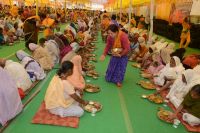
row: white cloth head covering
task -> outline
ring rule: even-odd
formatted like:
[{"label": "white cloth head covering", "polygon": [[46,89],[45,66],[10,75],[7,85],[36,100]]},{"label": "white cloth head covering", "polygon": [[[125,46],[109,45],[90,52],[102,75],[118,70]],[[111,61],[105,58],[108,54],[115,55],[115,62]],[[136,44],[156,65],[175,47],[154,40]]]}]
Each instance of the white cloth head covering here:
[{"label": "white cloth head covering", "polygon": [[152,39],[153,43],[154,41],[155,43],[158,38],[158,36],[157,35],[153,35]]},{"label": "white cloth head covering", "polygon": [[195,126],[199,126],[200,122],[200,119],[199,118],[194,116],[191,114],[187,113],[183,113],[182,119],[188,123],[190,124],[188,125]]},{"label": "white cloth head covering", "polygon": [[65,29],[66,30],[71,30],[71,32],[72,32],[74,37],[76,37],[76,31],[72,26],[68,25],[67,25]]},{"label": "white cloth head covering", "polygon": [[166,48],[166,47],[168,43],[169,42],[164,42],[158,41],[152,46],[155,46],[156,47],[158,52],[160,52],[160,50]]},{"label": "white cloth head covering", "polygon": [[160,50],[160,54],[162,61],[166,64],[168,64],[169,63],[171,58],[170,54],[174,51],[174,48],[175,44],[173,43],[171,43],[167,45],[166,48],[164,48]]},{"label": "white cloth head covering", "polygon": [[73,51],[77,52],[78,51],[80,47],[78,43],[76,42],[74,42],[69,45],[71,46]]},{"label": "white cloth head covering", "polygon": [[180,59],[178,57],[174,56],[172,57],[175,61],[176,66],[180,65],[181,63]]},{"label": "white cloth head covering", "polygon": [[170,68],[170,63],[169,63],[159,72],[158,77],[155,77],[154,79],[154,83],[158,85],[163,86],[165,81],[165,77],[169,78],[170,79],[177,79],[178,76],[183,72],[184,68],[181,63],[179,58],[175,56],[173,57],[172,57],[175,61],[176,66],[172,68],[171,66]]},{"label": "white cloth head covering", "polygon": [[29,45],[29,49],[33,51],[39,47],[39,46],[33,43],[30,43]]},{"label": "white cloth head covering", "polygon": [[160,41],[162,43],[166,42],[165,41],[165,39],[161,38]]},{"label": "white cloth head covering", "polygon": [[145,42],[145,38],[140,36],[138,39],[139,44],[140,43],[144,43]]},{"label": "white cloth head covering", "polygon": [[174,58],[176,66],[176,67],[172,69],[176,69],[175,70],[178,76],[179,75],[185,70],[185,69],[182,64],[179,58],[175,56],[171,57]]},{"label": "white cloth head covering", "polygon": [[166,48],[173,49],[174,49],[175,45],[174,43],[169,43],[166,47]]},{"label": "white cloth head covering", "polygon": [[19,60],[22,60],[24,57],[31,56],[25,52],[26,51],[20,50],[16,52],[16,55]]},{"label": "white cloth head covering", "polygon": [[192,69],[194,70],[194,71],[200,75],[200,65],[198,65]]},{"label": "white cloth head covering", "polygon": [[187,83],[190,83],[191,82],[194,75],[195,75],[195,71],[191,69],[188,69],[184,71],[183,74],[185,77]]},{"label": "white cloth head covering", "polygon": [[[28,73],[32,73],[34,74],[33,78],[30,79],[34,82],[36,80],[41,80],[45,78],[46,76],[46,75],[43,69],[37,61],[36,61],[32,58],[28,56],[26,57],[24,57],[21,62],[21,64],[25,67],[26,65],[26,68],[25,68]],[[30,63],[29,63],[30,61],[34,61]]]}]

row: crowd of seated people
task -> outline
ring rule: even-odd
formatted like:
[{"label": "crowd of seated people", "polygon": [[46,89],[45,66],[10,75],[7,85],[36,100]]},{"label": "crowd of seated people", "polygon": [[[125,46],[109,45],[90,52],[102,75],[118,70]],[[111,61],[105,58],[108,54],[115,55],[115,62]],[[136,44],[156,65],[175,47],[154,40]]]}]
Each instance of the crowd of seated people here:
[{"label": "crowd of seated people", "polygon": [[[82,73],[82,57],[76,53],[80,48],[85,46],[91,42],[95,27],[94,24],[95,18],[91,17],[88,17],[89,11],[79,10],[72,12],[80,17],[73,18],[76,16],[66,16],[68,17],[73,17],[64,19],[64,21],[70,20],[70,23],[65,27],[64,32],[60,32],[59,27],[48,27],[51,29],[46,29],[45,33],[51,33],[49,34],[45,34],[44,38],[39,39],[38,43],[28,43],[27,45],[29,52],[22,50],[16,51],[16,56],[19,60],[19,62],[8,59],[0,58],[0,75],[1,100],[1,104],[4,108],[1,108],[0,121],[1,125],[5,125],[7,121],[13,118],[23,110],[23,106],[21,100],[25,96],[20,93],[24,93],[31,88],[34,83],[42,80],[46,78],[48,71],[52,70],[56,64],[60,64],[60,68],[58,72],[54,77],[50,83],[45,96],[45,101],[46,107],[50,112],[50,113],[58,115],[62,117],[71,116],[75,116],[79,117],[83,115],[83,109],[79,105],[79,103],[86,105],[88,102],[82,99],[83,90],[85,87],[85,82]],[[4,28],[0,28],[0,41],[5,44],[5,25],[7,32],[8,38],[15,37],[16,35],[10,33],[17,33],[21,35],[20,31],[15,24],[13,25],[11,24],[9,19],[4,22]],[[25,6],[23,14],[18,17],[23,17],[20,22],[26,20],[26,18],[31,16],[26,14],[36,8],[32,7],[29,11]],[[55,18],[50,15],[47,18],[53,19],[54,22],[60,20],[59,16],[58,14]],[[60,100],[55,100],[52,103],[53,95],[59,94]],[[64,11],[59,9],[58,9],[58,13]],[[55,28],[59,30],[56,33],[54,30]],[[63,108],[65,114],[61,113]],[[70,53],[74,55],[69,57]],[[60,90],[56,88],[60,86]],[[77,113],[73,111],[77,109]],[[36,14],[33,12],[32,16]]]}]

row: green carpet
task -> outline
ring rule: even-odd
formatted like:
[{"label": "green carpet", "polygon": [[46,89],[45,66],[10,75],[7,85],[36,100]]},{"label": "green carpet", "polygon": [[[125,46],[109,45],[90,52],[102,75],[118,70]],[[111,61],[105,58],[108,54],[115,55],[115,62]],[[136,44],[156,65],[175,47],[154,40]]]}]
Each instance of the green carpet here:
[{"label": "green carpet", "polygon": [[[85,78],[91,80],[90,84],[91,83],[99,85],[101,88],[101,92],[95,94],[85,93],[84,98],[88,100],[94,100],[98,101],[103,104],[103,109],[101,112],[97,113],[95,117],[92,117],[87,111],[81,119],[80,118],[79,128],[76,129],[56,126],[31,124],[31,120],[38,109],[42,101],[43,101],[46,89],[50,81],[57,71],[54,69],[49,73],[46,79],[36,86],[33,92],[39,88],[41,89],[41,92],[28,104],[20,115],[15,118],[6,130],[3,131],[6,133],[45,133],[45,132],[52,133],[62,133],[66,132],[71,133],[128,133],[187,133],[186,129],[181,125],[176,129],[172,127],[172,125],[163,122],[158,119],[156,115],[158,107],[162,107],[168,109],[162,105],[157,105],[150,102],[146,100],[141,98],[141,94],[148,94],[153,92],[149,91],[143,89],[135,83],[142,79],[139,75],[139,70],[135,68],[131,67],[131,63],[129,63],[127,69],[126,73],[125,80],[121,89],[117,88],[115,84],[105,82],[104,76],[109,60],[109,55],[104,62],[99,62],[95,63],[96,69],[100,74],[100,78],[98,80],[94,80],[90,78]],[[105,45],[101,40],[100,33],[98,35],[97,51],[95,52],[97,55],[98,59],[102,53],[103,49]],[[12,54],[11,49],[3,49],[7,51],[2,57]],[[200,50],[189,49],[187,52],[193,53]],[[10,54],[6,53],[10,51]],[[2,53],[2,48],[0,50]]]},{"label": "green carpet", "polygon": [[[23,41],[16,41],[13,46],[9,46],[5,45],[1,46],[0,44],[0,58],[10,58],[14,59],[15,57],[15,55],[16,51],[20,50],[24,50],[29,53],[30,53],[29,51],[25,46],[25,42]],[[66,25],[67,24],[60,24],[61,30],[63,32]],[[42,38],[43,36],[43,32],[40,32],[39,34],[39,38]]]}]

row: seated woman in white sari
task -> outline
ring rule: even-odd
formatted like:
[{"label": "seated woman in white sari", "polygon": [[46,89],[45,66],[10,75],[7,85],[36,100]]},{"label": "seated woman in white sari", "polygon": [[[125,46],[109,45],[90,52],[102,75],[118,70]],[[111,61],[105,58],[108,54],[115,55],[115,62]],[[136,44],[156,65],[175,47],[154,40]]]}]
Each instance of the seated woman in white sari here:
[{"label": "seated woman in white sari", "polygon": [[19,50],[19,52],[18,50],[16,54],[17,58],[22,62],[19,62],[23,65],[30,77],[33,82],[37,80],[41,80],[45,78],[46,76],[46,75],[43,69],[38,62],[31,57],[27,53],[22,50]]},{"label": "seated woman in white sari", "polygon": [[60,56],[60,51],[57,43],[55,42],[57,41],[51,40],[46,40],[45,38],[41,38],[39,41],[40,45],[41,46],[46,49],[49,53],[51,57],[53,60],[54,64],[60,63],[59,62],[60,57],[59,54]]},{"label": "seated woman in white sari", "polygon": [[167,64],[164,68],[159,71],[157,75],[154,75],[154,83],[157,85],[162,86],[167,82],[165,81],[171,80],[175,80],[178,76],[179,75],[184,71],[184,68],[181,63],[179,58],[175,56],[171,58],[170,63]]},{"label": "seated woman in white sari", "polygon": [[183,72],[183,74],[178,77],[170,88],[171,88],[167,96],[165,97],[168,98],[173,105],[177,108],[182,102],[185,96],[190,90],[194,85],[199,84],[200,84],[200,75],[196,74],[194,70],[190,69],[187,69],[187,70]]},{"label": "seated woman in white sari", "polygon": [[23,66],[23,65],[20,64],[20,63],[12,61],[13,60],[8,60],[0,59],[2,63],[0,63],[0,66],[4,68],[4,70],[5,70],[13,77],[16,82],[18,88],[20,88],[24,91],[25,91],[31,87],[32,83],[31,79],[30,79],[28,74]]},{"label": "seated woman in white sari", "polygon": [[8,121],[13,118],[22,111],[22,104],[21,99],[18,92],[18,87],[17,89],[16,83],[12,78],[7,71],[5,71],[1,66],[0,69],[0,124],[4,126],[6,123]]},{"label": "seated woman in white sari", "polygon": [[192,69],[196,72],[196,73],[200,75],[200,65],[197,65],[197,66]]},{"label": "seated woman in white sari", "polygon": [[75,89],[71,83],[66,79],[73,74],[73,63],[69,61],[64,61],[56,76],[54,76],[50,83],[48,87],[45,95],[45,99],[46,109],[48,109],[50,113],[57,115],[61,117],[66,117],[71,116],[80,117],[83,115],[84,111],[80,106],[79,104],[86,105],[88,104],[88,101],[83,100],[75,90]]},{"label": "seated woman in white sari", "polygon": [[65,61],[71,61],[74,65],[73,69],[73,73],[72,75],[68,77],[68,80],[74,87],[82,92],[85,87],[85,81],[82,75],[82,65],[81,67],[82,60],[81,56],[77,55],[72,51],[71,51],[63,57],[62,62],[63,63]]},{"label": "seated woman in white sari", "polygon": [[199,126],[200,124],[200,84],[196,84],[198,85],[192,86],[191,91],[188,92],[186,96],[185,96],[183,101],[179,106],[175,112],[175,113],[170,116],[169,115],[169,119],[173,119],[177,117],[177,114],[183,110],[184,110],[184,112],[182,116],[182,119],[188,123],[189,125],[194,126]]},{"label": "seated woman in white sari", "polygon": [[33,43],[31,43],[29,44],[29,48],[33,53],[32,52],[32,56],[38,63],[39,61],[39,63],[44,70],[50,70],[54,67],[54,63],[52,58],[51,57],[50,53],[44,48],[40,46]]}]

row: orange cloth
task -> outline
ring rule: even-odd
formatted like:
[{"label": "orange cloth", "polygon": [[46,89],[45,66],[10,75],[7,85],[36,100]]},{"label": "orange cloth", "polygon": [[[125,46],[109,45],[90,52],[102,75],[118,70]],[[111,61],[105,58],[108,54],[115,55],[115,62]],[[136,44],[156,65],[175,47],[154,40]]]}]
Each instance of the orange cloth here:
[{"label": "orange cloth", "polygon": [[22,99],[26,96],[25,95],[24,91],[20,88],[18,88],[18,92],[19,94],[21,99]]},{"label": "orange cloth", "polygon": [[103,16],[105,16],[109,17],[110,16],[109,13],[104,13],[101,15],[101,19],[103,19]]},{"label": "orange cloth", "polygon": [[196,67],[200,62],[200,59],[198,59],[197,55],[190,55],[184,58],[186,59],[183,60],[183,64],[185,64],[191,67],[192,68]]},{"label": "orange cloth", "polygon": [[73,22],[77,22],[78,17],[78,13],[76,12],[75,11],[73,18]]},{"label": "orange cloth", "polygon": [[109,27],[110,23],[110,19],[108,18],[106,18],[102,20],[101,25],[102,30],[105,30]]},{"label": "orange cloth", "polygon": [[120,30],[116,38],[114,43],[113,48],[122,48],[121,43],[121,36],[123,32],[121,31]]},{"label": "orange cloth", "polygon": [[[33,19],[34,18],[39,21],[40,19],[40,17],[38,16],[32,16],[28,18],[24,21],[26,21],[30,19]],[[24,22],[24,23],[25,23],[26,22]]]},{"label": "orange cloth", "polygon": [[51,29],[51,28],[53,25],[55,21],[55,20],[50,18],[46,18],[42,21],[42,25],[46,27],[47,27],[44,31],[44,36],[46,37],[53,34],[52,30]]},{"label": "orange cloth", "polygon": [[18,7],[17,6],[13,6],[10,10],[10,14],[14,17],[16,17],[18,14]]},{"label": "orange cloth", "polygon": [[144,58],[144,55],[148,52],[148,48],[144,45],[145,46],[141,46],[141,48],[139,48],[140,51],[138,56],[142,58],[143,56]]},{"label": "orange cloth", "polygon": [[82,32],[78,32],[77,36],[76,37],[78,43],[79,43],[84,40],[84,36],[85,37],[83,33]]}]

